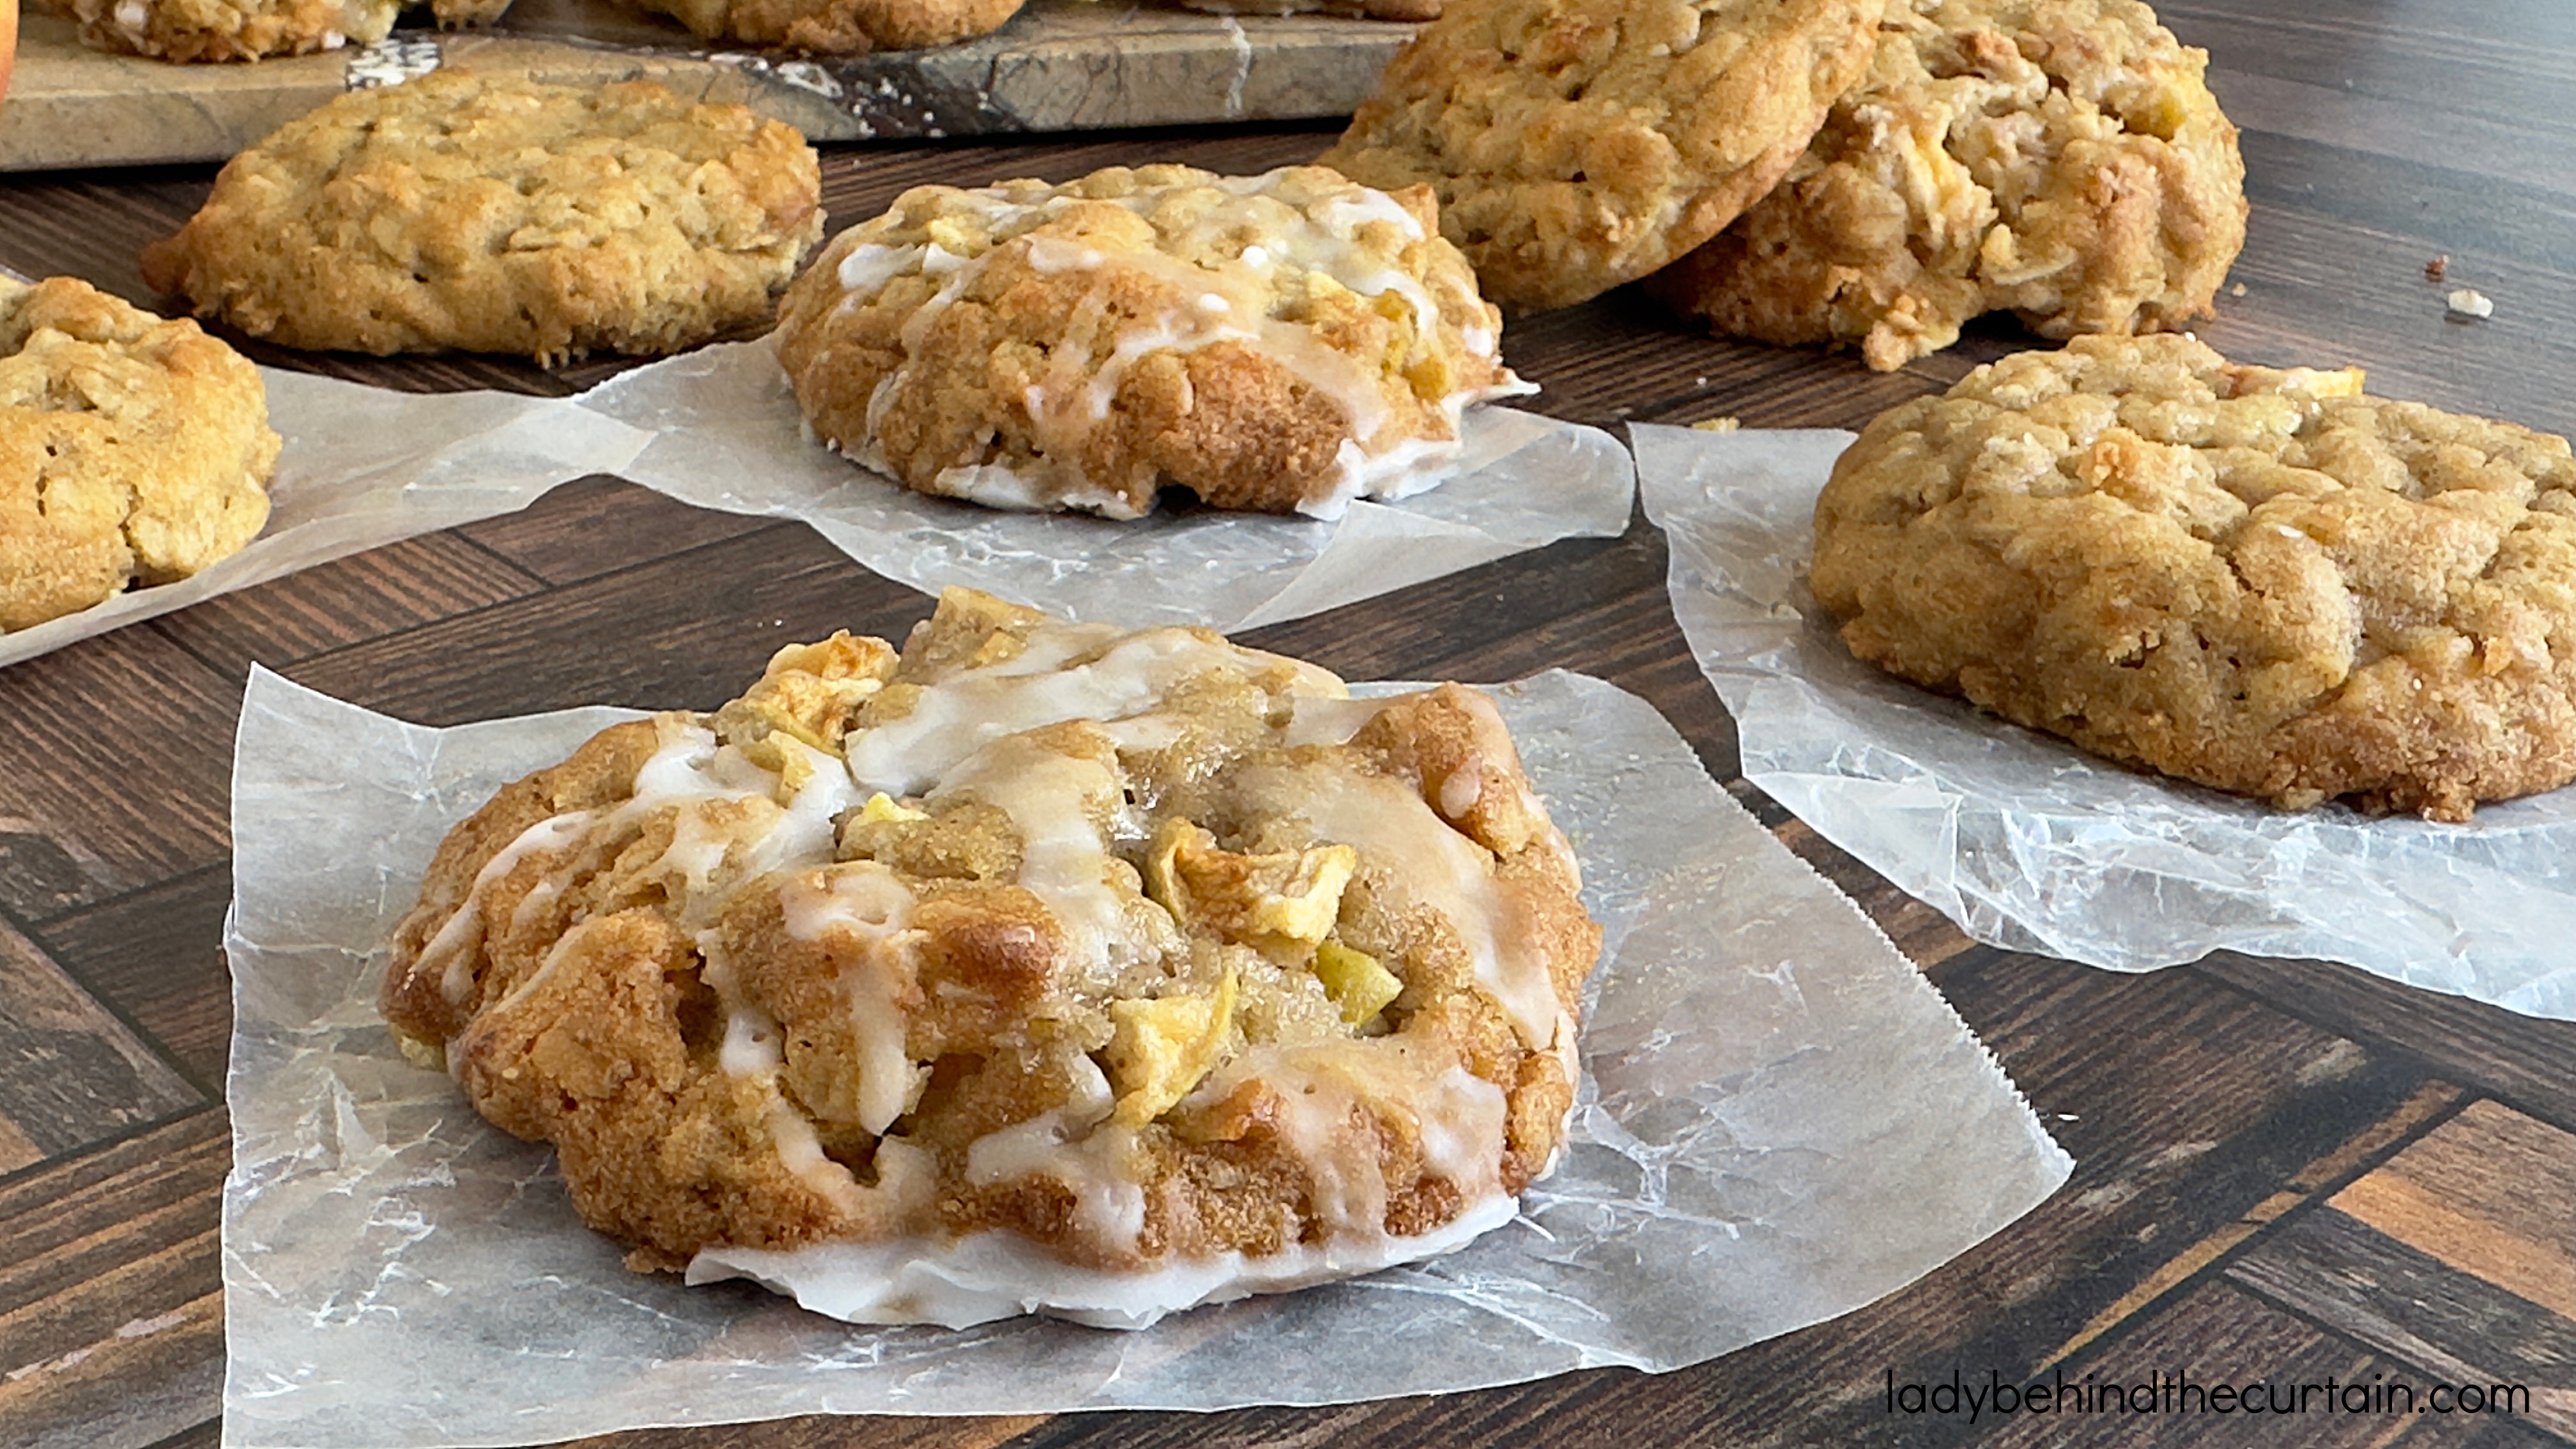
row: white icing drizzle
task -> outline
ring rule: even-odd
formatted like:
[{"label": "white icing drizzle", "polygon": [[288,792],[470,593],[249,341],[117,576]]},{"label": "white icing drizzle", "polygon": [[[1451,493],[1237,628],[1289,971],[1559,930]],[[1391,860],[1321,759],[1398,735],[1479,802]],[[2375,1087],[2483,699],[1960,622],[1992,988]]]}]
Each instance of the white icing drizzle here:
[{"label": "white icing drizzle", "polygon": [[905,947],[915,897],[890,868],[870,860],[835,866],[820,887],[800,878],[784,883],[779,897],[788,934],[797,940],[832,944],[844,964],[838,981],[847,1000],[856,1056],[858,1125],[872,1134],[883,1134],[915,1101],[927,1070],[913,1062],[907,1047],[902,1002],[913,972]]},{"label": "white icing drizzle", "polygon": [[1282,736],[1282,743],[1289,747],[1319,744],[1344,744],[1391,702],[1384,698],[1341,698],[1300,695],[1293,700],[1293,714]]},{"label": "white icing drizzle", "polygon": [[1264,1080],[1279,1096],[1278,1131],[1310,1172],[1310,1206],[1329,1236],[1382,1235],[1388,1203],[1377,1133],[1367,1124],[1372,1112],[1412,1112],[1420,1145],[1422,1174],[1446,1180],[1469,1202],[1501,1192],[1499,1166],[1506,1145],[1507,1097],[1501,1088],[1470,1073],[1454,1061],[1401,1042],[1364,1045],[1337,1043],[1295,1047],[1251,1047],[1194,1090],[1191,1102],[1220,1101],[1246,1080]]},{"label": "white icing drizzle", "polygon": [[[922,690],[909,715],[851,735],[844,743],[852,776],[863,790],[882,790],[898,796],[919,794],[974,751],[1007,735],[1075,718],[1114,722],[1156,708],[1170,689],[1194,675],[1229,665],[1251,673],[1275,662],[1174,628],[1128,635],[1090,662],[1066,667],[1066,660],[1120,638],[1119,631],[1101,625],[1048,625],[1034,633],[1022,655],[997,666],[961,672]],[[1300,665],[1301,687],[1339,696],[1342,686],[1323,671]]]},{"label": "white icing drizzle", "polygon": [[1566,1025],[1543,958],[1531,948],[1520,925],[1495,883],[1493,855],[1442,822],[1423,799],[1393,781],[1326,762],[1295,767],[1259,766],[1240,772],[1237,782],[1270,813],[1306,818],[1318,841],[1352,845],[1366,862],[1381,864],[1389,881],[1444,916],[1472,955],[1477,983],[1505,1012],[1528,1047],[1548,1049]]},{"label": "white icing drizzle", "polygon": [[782,1096],[774,1098],[762,1120],[783,1165],[845,1213],[855,1215],[866,1210],[866,1194],[848,1168],[827,1156],[809,1120]]},{"label": "white icing drizzle", "polygon": [[1453,821],[1468,815],[1481,800],[1483,790],[1482,773],[1479,762],[1471,759],[1467,765],[1454,771],[1443,780],[1438,791],[1438,808],[1443,816]]},{"label": "white icing drizzle", "polygon": [[1109,884],[1107,843],[1094,816],[1117,808],[1121,784],[1105,763],[1046,750],[1017,734],[996,741],[957,764],[925,798],[933,807],[958,798],[972,798],[1004,811],[1022,841],[1021,862],[1015,883],[1035,894],[1059,922],[1072,967],[1096,979],[1129,963],[1134,951],[1122,896]]},{"label": "white icing drizzle", "polygon": [[[1309,326],[1270,315],[1271,298],[1301,296],[1317,274],[1366,299],[1394,294],[1412,312],[1418,334],[1437,331],[1441,305],[1420,280],[1382,258],[1388,230],[1399,247],[1426,239],[1421,222],[1389,195],[1357,186],[1300,204],[1285,196],[1280,172],[1209,179],[1205,184],[1236,197],[1267,200],[1250,224],[1243,212],[1210,208],[1176,229],[1164,250],[1122,250],[1118,263],[1166,282],[1178,299],[1160,315],[1134,320],[1096,365],[1081,346],[1058,348],[1045,381],[1022,389],[1033,445],[1042,462],[1033,472],[986,462],[944,468],[933,478],[933,490],[1004,508],[1072,506],[1117,517],[1137,516],[1125,497],[1078,476],[1075,463],[1091,434],[1107,422],[1131,369],[1144,358],[1232,341],[1269,358],[1339,408],[1350,428],[1326,487],[1299,510],[1324,520],[1339,518],[1354,497],[1403,497],[1440,483],[1458,453],[1462,411],[1474,402],[1537,390],[1506,373],[1494,386],[1454,390],[1436,402],[1448,436],[1422,439],[1393,432],[1378,367],[1324,343]],[[999,257],[1016,255],[1041,275],[1099,270],[1108,261],[1101,249],[1060,234],[1030,234],[1073,207],[1112,204],[1173,228],[1168,187],[1123,197],[1088,198],[1060,192],[1024,201],[997,187],[956,193],[995,239],[980,256],[962,258],[931,245],[854,244],[836,266],[844,309],[866,303],[903,275],[928,275],[942,285],[903,321],[904,361],[879,380],[870,396],[864,438],[837,440],[842,451],[868,467],[893,472],[879,440],[886,413],[915,380],[913,367],[937,318]],[[1494,330],[1475,312],[1461,321],[1462,338],[1475,358],[1498,360]],[[1239,239],[1257,225],[1263,241],[1245,244]]]},{"label": "white icing drizzle", "polygon": [[[591,812],[579,811],[552,816],[529,827],[480,867],[463,901],[420,949],[413,970],[422,970],[444,957],[445,965],[439,968],[441,995],[453,1006],[464,1007],[475,990],[473,965],[478,953],[468,945],[479,944],[483,922],[482,899],[487,889],[510,872],[531,851],[560,851],[577,841],[593,819]],[[548,890],[543,882],[535,889]]]},{"label": "white icing drizzle", "polygon": [[1074,1198],[1074,1224],[1098,1245],[1118,1254],[1132,1253],[1145,1224],[1146,1204],[1143,1188],[1127,1159],[1136,1151],[1135,1129],[1113,1126],[1097,1128],[1080,1138],[1067,1110],[1059,1109],[979,1137],[968,1148],[967,1179],[975,1187],[991,1187],[1031,1176],[1051,1177]]},{"label": "white icing drizzle", "polygon": [[1231,1251],[1199,1259],[1173,1259],[1153,1270],[1099,1270],[1067,1265],[1014,1233],[993,1230],[954,1241],[920,1236],[876,1244],[826,1243],[786,1252],[728,1247],[707,1248],[694,1257],[685,1275],[691,1285],[746,1277],[794,1298],[805,1308],[848,1322],[880,1324],[927,1322],[958,1328],[1035,1311],[1102,1328],[1143,1329],[1170,1312],[1262,1293],[1283,1292],[1449,1253],[1513,1219],[1517,1200],[1499,1193],[1466,1203],[1456,1219],[1421,1236],[1333,1237],[1319,1244],[1294,1244],[1258,1259]]},{"label": "white icing drizzle", "polygon": [[722,1070],[730,1076],[749,1078],[767,1078],[776,1076],[783,1062],[782,1045],[777,1024],[766,1012],[746,1003],[733,1008],[728,1015],[726,1036],[720,1048],[719,1059]]}]

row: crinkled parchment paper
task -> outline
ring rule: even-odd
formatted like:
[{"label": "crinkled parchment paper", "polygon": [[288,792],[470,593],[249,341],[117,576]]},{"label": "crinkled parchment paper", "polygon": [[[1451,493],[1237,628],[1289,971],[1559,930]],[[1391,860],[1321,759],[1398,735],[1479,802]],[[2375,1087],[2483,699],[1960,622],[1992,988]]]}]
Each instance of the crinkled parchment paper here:
[{"label": "crinkled parchment paper", "polygon": [[804,520],[862,565],[927,592],[964,582],[1065,617],[1241,630],[1338,607],[1571,536],[1616,536],[1628,525],[1635,474],[1626,450],[1608,433],[1510,409],[1471,408],[1459,470],[1437,489],[1394,503],[1356,502],[1338,523],[1201,510],[1125,524],[1078,516],[1009,513],[913,493],[846,461],[809,438],[769,341],[716,345],[629,371],[573,399],[549,399],[494,392],[417,395],[264,367],[273,425],[284,438],[266,530],[242,552],[176,584],[127,591],[92,609],[0,637],[0,667],[203,599],[386,543],[520,509],[568,478],[610,472],[703,508]]},{"label": "crinkled parchment paper", "polygon": [[624,1271],[617,1250],[576,1224],[547,1151],[482,1125],[449,1079],[404,1063],[371,1004],[384,942],[442,832],[501,784],[557,759],[621,713],[597,709],[441,730],[407,727],[255,671],[242,710],[233,800],[237,886],[228,941],[238,1010],[230,1087],[237,1151],[222,1210],[229,1358],[224,1434],[228,1447],[510,1445],[640,1426],[728,1422],[812,1412],[962,1413],[1331,1402],[1493,1385],[1603,1364],[1669,1370],[1851,1309],[1902,1286],[2009,1222],[2062,1183],[2071,1167],[1975,1037],[1862,915],[1715,787],[1680,738],[1644,702],[1583,676],[1550,673],[1497,694],[1535,780],[1584,859],[1588,902],[1609,932],[1584,1051],[1589,1071],[1567,1160],[1524,1200],[1524,1216],[1453,1256],[1345,1284],[1191,1311],[1134,1334],[1023,1319],[963,1331],[846,1326],[739,1283],[694,1289]]},{"label": "crinkled parchment paper", "polygon": [[0,633],[0,667],[226,592],[408,537],[516,510],[572,476],[621,470],[650,440],[649,435],[559,400],[490,392],[418,395],[263,367],[272,424],[284,442],[271,488],[272,514],[261,536],[239,553],[177,583],[126,591],[93,608],[20,631]]},{"label": "crinkled parchment paper", "polygon": [[580,406],[654,433],[655,441],[622,476],[708,509],[801,518],[867,568],[930,593],[962,582],[1065,617],[1136,625],[1193,624],[1230,632],[1320,612],[1568,537],[1618,535],[1629,522],[1635,472],[1624,447],[1602,431],[1495,406],[1470,409],[1459,471],[1435,489],[1394,503],[1355,502],[1339,522],[1197,510],[1123,523],[1079,515],[1015,513],[914,493],[833,453],[810,436],[769,340],[712,346],[619,375],[582,396]]},{"label": "crinkled parchment paper", "polygon": [[1669,534],[1672,604],[1696,657],[1737,722],[1745,777],[1846,850],[1980,940],[2130,972],[2192,961],[2216,949],[2347,962],[2386,977],[2543,1017],[2576,1018],[2576,788],[2480,808],[2467,826],[2364,816],[2338,805],[2295,813],[2094,761],[2071,746],[1887,676],[1850,656],[1804,584],[1815,498],[1851,433],[1824,431],[1710,433],[1643,425],[1632,428],[1648,516]]}]

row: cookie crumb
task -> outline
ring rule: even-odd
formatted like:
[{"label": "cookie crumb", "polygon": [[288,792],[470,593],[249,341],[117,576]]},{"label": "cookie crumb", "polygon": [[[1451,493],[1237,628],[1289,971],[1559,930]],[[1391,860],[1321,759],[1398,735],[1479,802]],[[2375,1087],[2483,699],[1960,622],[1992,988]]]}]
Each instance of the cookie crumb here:
[{"label": "cookie crumb", "polygon": [[1742,425],[1739,418],[1730,415],[1705,419],[1689,424],[1693,430],[1711,433],[1732,433],[1740,430]]},{"label": "cookie crumb", "polygon": [[2439,282],[2446,276],[2450,260],[2447,254],[2440,254],[2428,261],[2424,266],[2423,270],[2426,280],[2430,282]]},{"label": "cookie crumb", "polygon": [[2240,298],[2247,296],[2248,288],[2241,282],[2231,284],[2228,290],[2230,296]]},{"label": "cookie crumb", "polygon": [[2445,300],[2450,314],[2455,318],[2484,319],[2493,316],[2494,303],[2475,289],[2460,288],[2449,291]]}]

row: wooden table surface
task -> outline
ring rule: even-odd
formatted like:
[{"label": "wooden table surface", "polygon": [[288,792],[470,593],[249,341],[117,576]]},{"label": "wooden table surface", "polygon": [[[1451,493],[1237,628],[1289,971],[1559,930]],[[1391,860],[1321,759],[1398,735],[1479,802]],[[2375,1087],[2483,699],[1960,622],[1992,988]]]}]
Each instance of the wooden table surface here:
[{"label": "wooden table surface", "polygon": [[[1550,1443],[2576,1445],[2576,1024],[2533,1020],[2323,964],[2229,957],[2135,977],[1974,945],[1738,781],[1732,726],[1683,647],[1666,599],[1661,537],[1639,520],[1620,539],[1572,541],[1248,638],[1353,676],[1504,680],[1556,665],[1592,672],[1651,699],[1779,837],[1861,901],[1985,1039],[2079,1166],[2051,1201],[1910,1289],[1846,1317],[1662,1377],[1601,1370],[1491,1391],[1321,1409],[934,1420],[817,1418],[596,1440],[626,1446]],[[727,697],[779,641],[847,628],[899,635],[928,602],[847,562],[804,525],[696,511],[607,478],[570,482],[524,513],[392,545],[0,670],[0,1446],[214,1446],[223,1348],[216,1203],[229,1156],[224,1090],[229,993],[218,933],[228,894],[227,778],[236,705],[251,662],[376,709],[437,725],[585,702],[707,707]],[[2192,0],[2163,18],[2213,55],[2212,83],[2244,131],[2252,233],[2207,339],[2245,361],[2368,365],[2378,389],[2567,432],[2576,420],[2576,20],[2547,0],[2356,3],[2327,16],[2290,0]],[[1735,415],[1749,425],[1851,425],[2027,341],[2002,326],[1894,375],[1871,375],[1850,359],[1693,338],[1626,294],[1512,326],[1505,349],[1550,412],[1595,424]],[[1889,1413],[1885,1384],[1942,1380],[1963,1377],[2366,1383],[2525,1385],[2520,1413],[2223,1417],[2174,1413],[2014,1420]],[[1310,157],[1323,131],[1108,134],[1021,145],[895,145],[826,155],[834,225],[860,220],[914,182],[1073,175],[1107,163],[1169,158],[1240,172]],[[77,275],[144,302],[134,252],[189,213],[209,171],[32,176],[0,182],[0,264]],[[577,389],[615,369],[598,363],[555,374],[479,360],[298,359],[257,348],[260,358],[408,388]],[[2423,268],[2436,255],[2497,305],[2487,322],[2452,322]]]}]

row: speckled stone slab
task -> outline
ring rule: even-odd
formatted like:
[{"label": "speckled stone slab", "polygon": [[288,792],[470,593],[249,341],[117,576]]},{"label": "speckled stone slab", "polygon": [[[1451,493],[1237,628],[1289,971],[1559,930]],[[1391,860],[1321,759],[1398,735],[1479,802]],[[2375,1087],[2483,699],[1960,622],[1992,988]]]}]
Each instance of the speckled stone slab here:
[{"label": "speckled stone slab", "polygon": [[247,64],[177,65],[92,51],[78,44],[71,21],[28,15],[16,75],[0,114],[0,171],[222,160],[343,88],[383,83],[446,63],[572,84],[648,76],[685,93],[740,102],[797,126],[815,141],[1056,131],[1234,121],[1273,121],[1345,115],[1372,91],[1382,67],[1411,32],[1405,24],[1314,16],[1218,16],[1156,6],[1037,0],[998,33],[953,46],[840,59],[748,50],[708,50],[674,23],[597,0],[521,0],[497,28],[471,32],[398,31],[383,45]]}]

